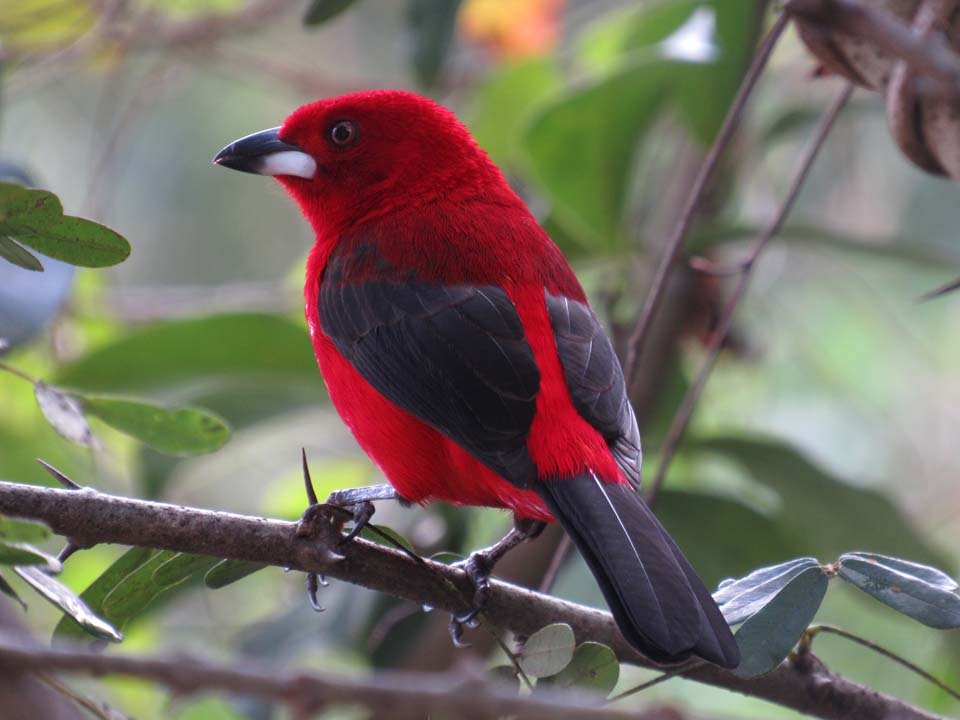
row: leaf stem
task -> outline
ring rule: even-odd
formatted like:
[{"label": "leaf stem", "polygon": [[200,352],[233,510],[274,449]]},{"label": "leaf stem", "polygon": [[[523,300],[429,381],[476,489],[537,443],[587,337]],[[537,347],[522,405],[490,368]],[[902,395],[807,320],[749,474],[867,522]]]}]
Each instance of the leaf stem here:
[{"label": "leaf stem", "polygon": [[706,664],[703,660],[696,660],[666,672],[652,679],[620,693],[608,699],[608,703],[612,703],[633,695],[675,677],[681,676],[693,670]]},{"label": "leaf stem", "polygon": [[37,380],[25,372],[15,367],[4,362],[0,362],[0,371],[5,371],[32,384],[36,384]]},{"label": "leaf stem", "polygon": [[842,628],[827,624],[817,624],[809,627],[805,632],[798,646],[798,654],[804,654],[811,651],[814,637],[821,633],[834,634],[861,645],[899,664],[938,687],[956,700],[960,700],[960,692],[952,688],[939,679],[910,661],[892,651]]}]

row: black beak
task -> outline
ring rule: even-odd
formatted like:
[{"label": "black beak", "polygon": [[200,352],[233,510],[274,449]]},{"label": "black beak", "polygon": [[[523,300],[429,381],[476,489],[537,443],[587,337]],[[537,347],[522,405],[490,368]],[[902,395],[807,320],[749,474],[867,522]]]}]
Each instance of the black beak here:
[{"label": "black beak", "polygon": [[213,159],[213,163],[229,168],[245,172],[263,175],[293,175],[306,178],[312,178],[316,170],[316,164],[312,157],[294,145],[281,141],[278,135],[279,127],[255,133],[239,139],[222,149]]}]

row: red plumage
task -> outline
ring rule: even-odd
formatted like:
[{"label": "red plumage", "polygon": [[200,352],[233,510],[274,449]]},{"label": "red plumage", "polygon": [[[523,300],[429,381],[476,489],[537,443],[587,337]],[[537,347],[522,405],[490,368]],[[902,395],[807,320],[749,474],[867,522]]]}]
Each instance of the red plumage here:
[{"label": "red plumage", "polygon": [[[299,108],[279,129],[250,136],[224,149],[216,160],[238,169],[277,175],[314,229],[317,241],[309,256],[305,289],[306,315],[319,364],[334,405],[359,442],[404,500],[507,508],[519,518],[562,522],[591,567],[626,638],[656,660],[673,661],[696,655],[729,667],[738,663],[737,647],[712,599],[682,554],[636,493],[640,468],[639,436],[617,359],[566,259],[453,113],[410,93],[377,90],[326,100]],[[264,171],[266,151],[295,155],[292,164],[277,163]]]},{"label": "red plumage", "polygon": [[[417,503],[439,500],[455,504],[508,508],[522,518],[554,521],[549,511],[535,492],[518,488],[498,476],[448,438],[381,396],[341,355],[321,329],[316,306],[320,280],[331,251],[345,232],[362,230],[376,237],[378,250],[395,266],[417,268],[420,279],[445,283],[500,284],[516,306],[541,373],[541,389],[528,444],[542,477],[566,476],[590,468],[607,482],[625,482],[603,438],[575,411],[565,384],[543,298],[543,288],[585,302],[584,291],[565,259],[497,169],[454,116],[426,99],[399,93],[373,91],[300,107],[281,127],[280,138],[339,160],[338,153],[310,137],[337,117],[353,118],[358,125],[390,128],[370,150],[371,160],[350,165],[347,180],[333,176],[322,199],[313,195],[310,181],[283,176],[279,179],[300,204],[318,239],[308,258],[305,291],[306,315],[317,357],[335,407],[362,446],[402,497]],[[383,168],[402,168],[402,176],[384,180],[379,178]],[[431,145],[434,152],[425,158],[419,149]]]}]

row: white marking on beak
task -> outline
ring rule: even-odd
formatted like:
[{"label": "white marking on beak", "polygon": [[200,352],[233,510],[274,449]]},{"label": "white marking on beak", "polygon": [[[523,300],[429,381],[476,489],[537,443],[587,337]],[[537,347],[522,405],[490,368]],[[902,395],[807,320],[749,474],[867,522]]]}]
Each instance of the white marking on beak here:
[{"label": "white marking on beak", "polygon": [[262,156],[262,167],[257,170],[259,174],[272,176],[283,175],[288,175],[311,179],[315,176],[317,168],[316,161],[308,154],[298,151],[279,151]]}]

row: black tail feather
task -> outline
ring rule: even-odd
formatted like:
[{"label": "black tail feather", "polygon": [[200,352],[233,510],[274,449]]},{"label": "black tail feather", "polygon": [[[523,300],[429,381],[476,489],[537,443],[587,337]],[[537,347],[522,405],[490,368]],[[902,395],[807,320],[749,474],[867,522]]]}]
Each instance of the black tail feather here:
[{"label": "black tail feather", "polygon": [[724,667],[733,668],[739,664],[739,650],[728,627],[710,594],[675,543],[636,491],[627,484],[604,484],[592,472],[575,477],[537,482],[536,487],[538,493],[570,536],[593,573],[623,635],[633,646],[658,663],[671,663],[697,656]]}]

